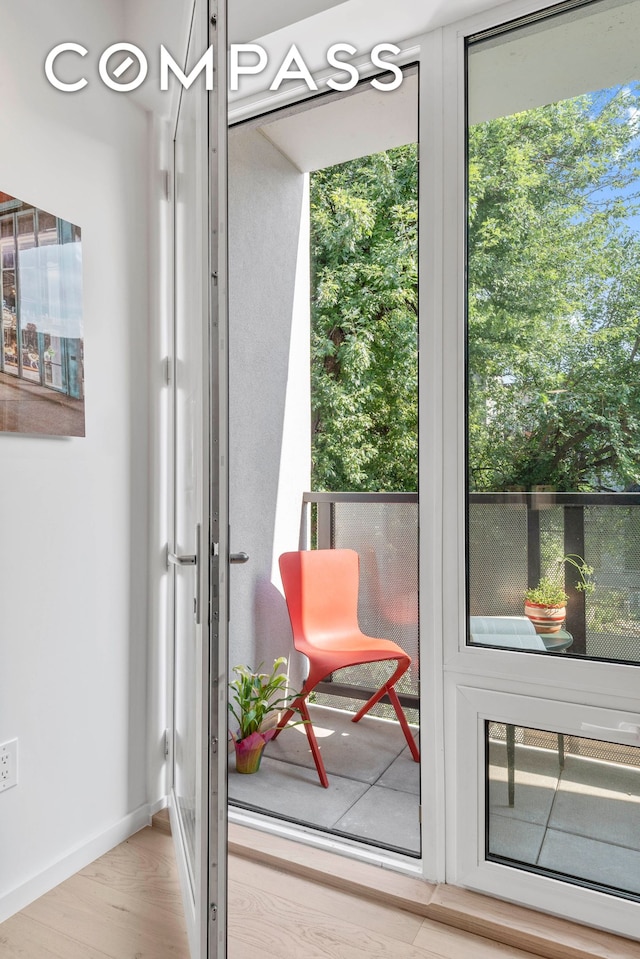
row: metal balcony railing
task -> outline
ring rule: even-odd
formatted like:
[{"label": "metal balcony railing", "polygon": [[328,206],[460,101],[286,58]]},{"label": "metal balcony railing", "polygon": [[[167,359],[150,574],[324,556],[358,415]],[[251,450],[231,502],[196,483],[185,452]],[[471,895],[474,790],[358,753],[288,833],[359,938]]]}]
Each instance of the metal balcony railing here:
[{"label": "metal balcony railing", "polygon": [[[640,661],[640,493],[559,493],[539,491],[511,493],[470,493],[467,518],[467,600],[469,615],[523,615],[524,589],[537,583],[541,575],[556,573],[558,559],[568,553],[578,554],[594,567],[595,592],[587,595],[575,589],[577,575],[571,566],[565,566],[565,587],[570,599],[567,605],[567,628],[575,640],[568,654],[633,663]],[[409,653],[414,664],[397,691],[411,721],[418,721],[419,626],[418,621],[418,566],[419,558],[418,497],[416,493],[304,493],[300,548],[354,547],[361,556],[360,623],[365,633],[392,638]],[[320,703],[354,710],[385,680],[379,665],[342,671],[317,687]],[[607,759],[609,744],[565,738],[566,753]],[[530,733],[526,743],[547,749],[557,749],[557,737],[549,733]],[[639,752],[619,747],[619,763],[637,764]],[[388,614],[399,596],[402,616]],[[390,707],[376,707],[379,714],[391,716]]]},{"label": "metal balcony railing", "polygon": [[[564,493],[532,491],[470,493],[467,522],[468,609],[471,615],[523,615],[524,589],[537,583],[541,575],[555,574],[558,559],[568,553],[581,555],[594,568],[595,592],[588,595],[577,590],[578,573],[572,566],[565,564],[565,588],[569,596],[566,628],[574,635],[570,654],[629,662],[640,661],[640,493]],[[359,612],[363,629],[373,635],[388,636],[405,648],[416,664],[419,660],[418,601],[418,493],[330,493],[304,493],[301,532],[301,547],[332,548],[350,546],[361,555],[361,596]],[[413,697],[417,695],[417,664],[405,693]],[[405,604],[404,616],[398,616],[398,596]],[[395,616],[388,616],[395,596]]]},{"label": "metal balcony railing", "polygon": [[[300,543],[300,548],[353,548],[360,554],[360,591],[358,612],[360,625],[366,634],[392,639],[412,657],[412,666],[396,686],[402,705],[409,709],[418,709],[419,638],[418,611],[418,498],[416,493],[304,493]],[[388,676],[388,666],[378,663],[347,669],[316,687],[319,693],[355,701],[369,698]],[[374,707],[378,714],[385,715],[384,703],[381,710]]]}]

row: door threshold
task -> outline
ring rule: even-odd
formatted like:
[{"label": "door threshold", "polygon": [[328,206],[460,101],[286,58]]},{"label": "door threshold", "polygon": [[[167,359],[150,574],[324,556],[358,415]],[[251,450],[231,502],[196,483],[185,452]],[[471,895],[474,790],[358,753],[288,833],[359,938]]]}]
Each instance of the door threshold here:
[{"label": "door threshold", "polygon": [[415,877],[422,877],[422,868],[420,860],[414,855],[395,849],[370,843],[367,840],[332,832],[330,828],[290,820],[274,816],[265,811],[260,811],[230,804],[228,808],[228,823],[244,827],[305,846],[331,853],[338,857],[352,859],[387,869],[397,870]]},{"label": "door threshold", "polygon": [[314,846],[312,855],[307,844],[263,830],[229,822],[228,831],[228,849],[230,854],[276,868],[299,877],[405,910],[418,915],[548,959],[638,959],[638,943],[619,936],[455,886],[429,883],[413,875],[381,863],[365,862]]}]

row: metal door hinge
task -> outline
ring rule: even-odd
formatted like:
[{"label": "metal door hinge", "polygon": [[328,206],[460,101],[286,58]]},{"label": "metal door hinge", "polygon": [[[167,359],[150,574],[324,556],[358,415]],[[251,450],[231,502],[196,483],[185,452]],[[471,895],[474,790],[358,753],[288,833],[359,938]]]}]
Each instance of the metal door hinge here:
[{"label": "metal door hinge", "polygon": [[172,365],[170,357],[166,357],[164,361],[165,367],[164,373],[165,383],[167,386],[171,385],[172,379]]},{"label": "metal door hinge", "polygon": [[423,806],[419,805],[418,810],[419,823],[422,824],[422,807]]},{"label": "metal door hinge", "polygon": [[217,919],[217,906],[215,903],[211,903],[210,906],[210,920],[214,923]]},{"label": "metal door hinge", "polygon": [[165,760],[169,758],[170,752],[170,730],[165,728],[164,737],[164,756]]}]

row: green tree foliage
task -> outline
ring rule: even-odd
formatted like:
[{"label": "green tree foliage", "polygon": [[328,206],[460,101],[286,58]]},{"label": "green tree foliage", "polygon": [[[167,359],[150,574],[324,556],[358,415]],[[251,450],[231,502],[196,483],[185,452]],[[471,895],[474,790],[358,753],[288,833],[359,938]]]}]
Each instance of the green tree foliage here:
[{"label": "green tree foliage", "polygon": [[314,174],[311,181],[312,265],[312,349],[313,487],[319,490],[416,490],[417,478],[417,151],[413,145],[352,161]]},{"label": "green tree foliage", "polygon": [[[530,489],[541,484],[560,490],[623,488],[640,480],[640,325],[639,142],[640,89],[626,87],[563,101],[476,125],[469,132],[468,205],[468,247],[469,465],[472,490]],[[405,147],[315,173],[311,185],[313,294],[312,321],[313,479],[316,490],[413,490],[417,482],[417,160],[415,147]]]},{"label": "green tree foliage", "polygon": [[638,213],[638,90],[622,89],[568,100],[480,124],[469,130],[469,463],[472,488],[480,490],[527,489],[544,484],[563,491],[625,487],[640,476],[640,242],[631,218]]}]

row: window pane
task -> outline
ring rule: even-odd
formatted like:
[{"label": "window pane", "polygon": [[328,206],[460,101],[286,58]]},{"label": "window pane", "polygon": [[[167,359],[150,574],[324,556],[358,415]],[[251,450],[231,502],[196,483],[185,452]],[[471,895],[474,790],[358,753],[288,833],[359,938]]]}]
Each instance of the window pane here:
[{"label": "window pane", "polygon": [[[468,50],[468,527],[470,642],[640,663],[640,161],[640,59],[631,37],[640,27],[638,4],[599,2],[496,36],[470,42]],[[525,591],[535,590],[525,611]]]},{"label": "window pane", "polygon": [[488,820],[487,858],[586,883],[640,899],[640,748],[499,723],[486,722]]},{"label": "window pane", "polygon": [[54,244],[58,243],[58,238],[57,221],[55,216],[39,209],[38,214],[38,246],[42,246]]},{"label": "window pane", "polygon": [[24,250],[29,249],[35,245],[34,222],[34,211],[18,214],[18,244],[19,250]]}]

